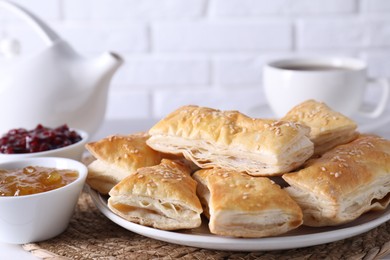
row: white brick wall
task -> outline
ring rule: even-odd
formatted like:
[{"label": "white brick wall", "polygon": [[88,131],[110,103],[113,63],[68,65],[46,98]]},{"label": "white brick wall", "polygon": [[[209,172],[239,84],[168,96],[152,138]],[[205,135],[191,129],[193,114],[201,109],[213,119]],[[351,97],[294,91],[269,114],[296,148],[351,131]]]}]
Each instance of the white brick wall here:
[{"label": "white brick wall", "polygon": [[[157,118],[184,104],[199,104],[225,109],[237,109],[247,112],[265,102],[261,86],[261,67],[270,58],[306,54],[333,54],[360,57],[369,63],[369,75],[377,77],[390,77],[390,0],[226,0],[81,0],[15,0],[42,18],[84,55],[91,57],[108,50],[118,52],[126,61],[113,79],[110,88],[107,118]],[[23,43],[23,56],[32,53],[43,47],[42,42],[33,32],[17,19],[0,10],[0,38],[16,37]],[[0,56],[0,64],[7,63]]]},{"label": "white brick wall", "polygon": [[193,86],[210,85],[210,65],[208,60],[204,58],[190,57],[152,56],[139,57],[125,56],[126,62],[116,76],[115,82],[124,86],[128,85],[131,88],[139,88],[157,90],[173,88],[177,89],[186,88],[192,88]]},{"label": "white brick wall", "polygon": [[214,52],[216,53],[237,52],[274,51],[290,49],[292,45],[292,27],[291,23],[282,21],[269,21],[265,22],[249,21],[193,21],[189,22],[168,22],[154,23],[152,26],[152,34],[153,50],[157,52],[170,52],[174,53],[179,52],[200,52],[207,53]]},{"label": "white brick wall", "polygon": [[191,19],[203,16],[205,8],[206,0],[122,0],[63,0],[63,11],[65,19],[85,21],[86,20],[117,20],[129,22],[136,20],[148,21],[164,19],[171,20]]},{"label": "white brick wall", "polygon": [[211,2],[211,6],[210,8],[213,15],[218,16],[236,16],[241,17],[252,16],[261,17],[263,15],[274,15],[281,16],[279,15],[302,14],[315,15],[319,14],[350,13],[355,12],[357,8],[355,0],[325,0],[327,1],[319,0],[271,0],[273,1],[265,0],[216,0]]}]

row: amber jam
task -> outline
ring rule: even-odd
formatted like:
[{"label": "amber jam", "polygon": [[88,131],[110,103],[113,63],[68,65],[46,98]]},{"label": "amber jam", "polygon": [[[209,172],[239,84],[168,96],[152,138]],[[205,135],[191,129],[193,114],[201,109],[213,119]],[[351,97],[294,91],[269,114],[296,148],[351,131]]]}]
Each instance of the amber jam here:
[{"label": "amber jam", "polygon": [[79,176],[77,170],[59,169],[37,166],[28,166],[21,169],[8,170],[0,169],[0,196],[20,196],[34,194],[52,190],[62,187],[76,180]]},{"label": "amber jam", "polygon": [[66,124],[60,126],[56,128],[51,128],[38,124],[35,129],[27,130],[23,128],[19,128],[13,129],[9,131],[0,138],[0,153],[9,154],[30,153],[46,151],[55,149],[67,146],[75,143],[81,140],[82,138],[76,131],[70,130]]}]

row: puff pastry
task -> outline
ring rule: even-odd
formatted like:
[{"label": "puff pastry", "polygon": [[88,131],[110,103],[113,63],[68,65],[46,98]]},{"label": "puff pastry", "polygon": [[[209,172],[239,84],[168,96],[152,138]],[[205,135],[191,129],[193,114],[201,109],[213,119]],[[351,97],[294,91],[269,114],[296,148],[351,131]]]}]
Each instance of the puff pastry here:
[{"label": "puff pastry", "polygon": [[161,153],[153,150],[146,144],[146,140],[150,137],[145,133],[138,133],[125,136],[115,135],[107,137],[95,142],[91,142],[86,145],[87,150],[97,159],[88,165],[88,170],[87,185],[103,194],[108,194],[109,190],[121,180],[141,167],[155,165],[160,163],[162,157]]},{"label": "puff pastry", "polygon": [[278,175],[298,167],[313,154],[313,143],[308,139],[309,129],[299,124],[288,122],[250,118],[237,111],[222,111],[209,108],[194,106],[186,106],[178,109],[152,127],[149,131],[151,137],[147,140],[147,144],[156,150],[166,153],[183,153],[184,157],[192,161],[200,167],[205,168],[219,167],[234,170],[246,172],[251,175],[258,176],[263,175],[267,176]]},{"label": "puff pastry", "polygon": [[304,218],[304,225],[315,226],[321,226],[336,225],[348,222],[357,218],[363,213],[374,209],[379,210],[387,207],[390,199],[390,141],[384,139],[373,135],[362,135],[350,143],[339,146],[327,152],[320,158],[309,160],[302,170],[296,172],[283,175],[283,178],[291,187],[286,188],[287,192],[296,200],[303,210]]},{"label": "puff pastry", "polygon": [[314,144],[314,154],[318,155],[323,153],[338,145],[347,143],[353,140],[358,136],[358,132],[356,130],[357,126],[355,122],[347,117],[333,110],[324,103],[318,102],[314,100],[309,100],[302,103],[291,109],[281,120],[298,122],[299,123],[307,126],[311,129],[310,134],[310,139]]},{"label": "puff pastry", "polygon": [[213,169],[203,169],[195,172],[193,176],[198,182],[197,192],[203,206],[205,214],[209,219],[209,228],[211,233],[224,236],[243,237],[257,237],[272,236],[284,233],[288,231],[296,228],[302,224],[302,211],[296,202],[279,186],[266,177],[252,177],[244,173],[215,168]]},{"label": "puff pastry", "polygon": [[137,170],[135,174],[128,176],[111,189],[109,193],[108,206],[112,211],[127,220],[147,226],[165,230],[171,230],[193,228],[200,226],[202,209],[200,202],[196,194],[196,181],[191,178],[190,174],[190,170],[185,164],[167,159],[163,159],[159,165],[141,168]]}]

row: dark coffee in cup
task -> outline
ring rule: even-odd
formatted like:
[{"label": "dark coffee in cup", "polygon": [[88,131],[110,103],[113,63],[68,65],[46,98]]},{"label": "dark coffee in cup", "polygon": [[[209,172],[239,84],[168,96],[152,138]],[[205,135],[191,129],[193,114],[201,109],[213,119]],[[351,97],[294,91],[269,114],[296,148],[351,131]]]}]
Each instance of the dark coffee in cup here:
[{"label": "dark coffee in cup", "polygon": [[[361,60],[344,57],[313,57],[311,58],[293,58],[281,59],[268,62],[264,67],[263,74],[263,84],[265,96],[271,108],[276,116],[283,117],[292,107],[309,99],[313,99],[319,101],[324,102],[335,110],[347,116],[358,114],[367,117],[375,118],[383,113],[390,98],[390,87],[386,79],[368,79],[366,73],[366,63]],[[363,98],[365,94],[367,84],[376,82],[375,86],[382,86],[382,95],[377,102],[377,106],[372,111],[367,111],[363,109]]]},{"label": "dark coffee in cup", "polygon": [[351,70],[352,68],[345,67],[339,66],[323,65],[313,64],[301,65],[303,64],[299,65],[290,65],[278,66],[278,68],[287,70],[306,71],[325,71],[344,70]]}]

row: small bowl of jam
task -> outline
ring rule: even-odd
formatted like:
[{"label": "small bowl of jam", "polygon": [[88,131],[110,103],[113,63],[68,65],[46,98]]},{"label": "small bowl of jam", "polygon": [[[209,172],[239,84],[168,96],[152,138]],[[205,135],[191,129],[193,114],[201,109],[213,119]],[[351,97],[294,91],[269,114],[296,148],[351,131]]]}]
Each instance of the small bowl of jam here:
[{"label": "small bowl of jam", "polygon": [[33,129],[17,128],[9,130],[8,132],[0,136],[0,162],[4,162],[23,158],[36,157],[59,157],[68,158],[76,160],[80,160],[84,151],[84,147],[88,140],[88,135],[85,131],[77,129],[70,129],[66,124],[53,128],[52,128],[39,124]]},{"label": "small bowl of jam", "polygon": [[0,163],[0,207],[1,211],[0,224],[0,241],[6,243],[21,244],[46,240],[54,237],[62,233],[67,228],[80,194],[84,186],[87,175],[87,169],[85,165],[78,161],[66,158],[50,157],[41,157],[37,158],[24,158],[16,161]]}]

